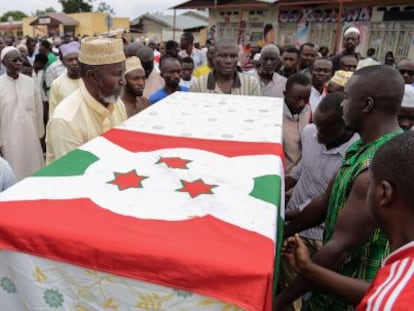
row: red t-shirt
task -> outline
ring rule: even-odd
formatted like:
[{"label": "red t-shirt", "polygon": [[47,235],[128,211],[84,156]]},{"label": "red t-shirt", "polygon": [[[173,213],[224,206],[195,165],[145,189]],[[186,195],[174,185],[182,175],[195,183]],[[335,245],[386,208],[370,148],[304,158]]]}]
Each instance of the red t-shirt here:
[{"label": "red t-shirt", "polygon": [[395,251],[386,258],[381,268],[378,272],[375,278],[364,297],[357,307],[355,311],[379,311],[385,310],[400,311],[414,310],[414,240]]}]

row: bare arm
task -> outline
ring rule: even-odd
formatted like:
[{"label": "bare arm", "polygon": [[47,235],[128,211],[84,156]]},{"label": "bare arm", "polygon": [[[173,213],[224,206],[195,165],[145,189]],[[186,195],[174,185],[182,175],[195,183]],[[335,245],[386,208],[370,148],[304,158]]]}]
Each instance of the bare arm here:
[{"label": "bare arm", "polygon": [[[338,217],[337,223],[332,237],[328,243],[324,245],[321,249],[313,258],[314,263],[335,271],[343,262],[347,255],[361,243],[367,240],[376,227],[376,223],[368,209],[365,203],[365,198],[368,188],[368,172],[364,172],[357,177],[354,183],[350,194],[342,210]],[[280,294],[275,303],[280,306],[288,304],[313,288],[317,284],[303,276],[298,276],[287,290]],[[358,302],[362,297],[360,292],[347,295],[347,298],[352,298],[351,302]],[[331,290],[332,284],[329,283],[325,286]]]}]

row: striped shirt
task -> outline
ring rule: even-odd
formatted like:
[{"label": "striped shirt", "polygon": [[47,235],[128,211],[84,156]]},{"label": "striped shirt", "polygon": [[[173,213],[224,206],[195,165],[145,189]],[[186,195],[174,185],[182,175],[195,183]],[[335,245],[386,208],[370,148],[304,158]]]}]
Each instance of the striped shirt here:
[{"label": "striped shirt", "polygon": [[[327,150],[326,146],[318,142],[317,135],[317,127],[313,124],[309,124],[303,129],[301,138],[302,148],[302,157],[300,161],[292,170],[290,176],[298,181],[295,186],[291,197],[287,206],[287,210],[301,210],[313,200],[323,194],[326,190],[330,181],[337,172],[341,165],[342,160],[345,155],[347,148],[355,141],[359,138],[358,133],[351,137],[348,141],[337,147]],[[301,236],[317,240],[322,240],[324,226],[322,225],[306,230],[300,233]]]},{"label": "striped shirt", "polygon": [[396,250],[386,258],[383,265],[377,274],[366,294],[355,310],[359,311],[402,310],[413,310],[412,301],[414,297],[414,241],[413,241]]},{"label": "striped shirt", "polygon": [[[233,84],[231,91],[231,94],[240,95],[261,96],[261,89],[259,83],[255,77],[251,75],[235,72]],[[208,74],[194,80],[190,88],[190,92],[209,93],[215,93],[222,94],[224,93],[219,87],[216,82],[214,71]]]}]

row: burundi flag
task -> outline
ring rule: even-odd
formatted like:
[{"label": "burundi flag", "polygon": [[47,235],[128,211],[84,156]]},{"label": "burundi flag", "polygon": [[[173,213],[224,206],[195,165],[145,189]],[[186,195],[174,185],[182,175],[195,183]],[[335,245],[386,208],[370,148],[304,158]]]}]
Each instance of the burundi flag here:
[{"label": "burundi flag", "polygon": [[0,196],[0,249],[14,250],[166,286],[185,290],[222,300],[248,310],[271,310],[276,237],[281,202],[282,148],[276,143],[243,142],[201,139],[161,135],[116,128],[82,146],[6,191]]}]

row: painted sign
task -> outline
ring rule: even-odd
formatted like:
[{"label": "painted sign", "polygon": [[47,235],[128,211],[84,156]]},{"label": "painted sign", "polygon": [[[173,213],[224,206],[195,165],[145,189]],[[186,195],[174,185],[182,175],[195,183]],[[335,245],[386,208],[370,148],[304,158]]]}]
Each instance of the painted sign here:
[{"label": "painted sign", "polygon": [[[301,10],[284,10],[279,12],[278,19],[279,23],[297,23],[303,20],[308,23],[317,22],[337,22],[337,18],[339,13],[339,9],[303,9]],[[372,9],[370,8],[345,8],[342,15],[341,22],[369,21],[371,19]]]}]

